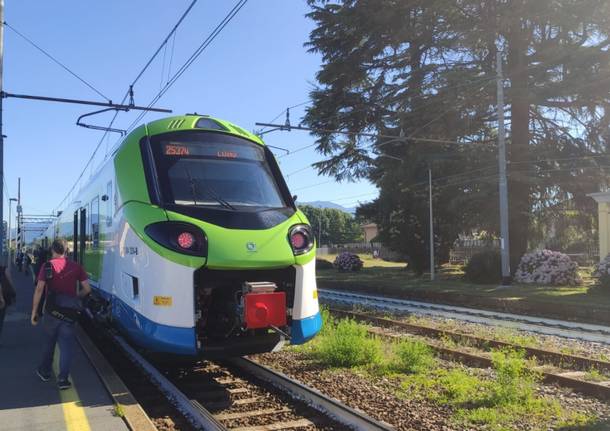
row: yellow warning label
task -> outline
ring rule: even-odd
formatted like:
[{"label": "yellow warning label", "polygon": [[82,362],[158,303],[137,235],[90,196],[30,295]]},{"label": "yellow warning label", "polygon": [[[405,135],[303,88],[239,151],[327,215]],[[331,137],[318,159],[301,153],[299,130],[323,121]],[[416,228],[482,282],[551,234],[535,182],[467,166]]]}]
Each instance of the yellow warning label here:
[{"label": "yellow warning label", "polygon": [[158,306],[172,306],[172,297],[170,296],[154,296],[153,303]]},{"label": "yellow warning label", "polygon": [[318,298],[318,294],[317,289],[313,291],[313,298],[316,299]]}]

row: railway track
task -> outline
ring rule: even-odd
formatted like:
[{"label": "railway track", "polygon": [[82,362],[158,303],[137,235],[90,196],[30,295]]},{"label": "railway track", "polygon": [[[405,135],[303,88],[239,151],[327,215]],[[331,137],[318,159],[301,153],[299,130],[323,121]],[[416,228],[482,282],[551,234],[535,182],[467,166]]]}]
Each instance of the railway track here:
[{"label": "railway track", "polygon": [[438,317],[522,330],[540,334],[557,336],[585,341],[602,343],[610,345],[610,327],[606,326],[573,322],[522,315],[497,312],[453,306],[372,295],[366,295],[357,293],[324,289],[318,289],[320,300],[332,304],[354,305],[372,309],[402,313],[408,313]]},{"label": "railway track", "polygon": [[[610,377],[603,381],[589,381],[585,379],[586,371],[595,370],[610,374],[610,362],[586,358],[585,357],[524,346],[441,329],[383,318],[359,312],[331,309],[331,313],[338,316],[351,318],[372,323],[375,327],[368,329],[372,334],[391,339],[399,339],[408,333],[441,340],[440,342],[423,341],[441,357],[463,363],[469,366],[488,368],[492,366],[491,358],[487,353],[491,348],[507,348],[524,351],[526,357],[534,358],[540,365],[533,369],[540,373],[546,383],[553,383],[604,400],[610,400]],[[446,347],[442,340],[449,340],[456,342],[456,346]],[[377,329],[380,327],[391,329],[389,332]],[[547,369],[549,364],[556,368],[551,371]],[[457,343],[463,343],[461,348]]]},{"label": "railway track", "polygon": [[[288,377],[245,358],[233,358],[217,362],[202,361],[194,366],[157,366],[149,361],[134,349],[120,336],[110,334],[109,342],[118,348],[129,360],[129,364],[121,364],[123,371],[129,373],[129,368],[137,367],[144,378],[138,376],[130,383],[145,386],[134,389],[134,394],[144,407],[167,410],[167,404],[171,404],[181,415],[190,429],[247,431],[298,430],[394,430],[390,425],[380,422]],[[153,392],[146,385],[156,387]]]}]

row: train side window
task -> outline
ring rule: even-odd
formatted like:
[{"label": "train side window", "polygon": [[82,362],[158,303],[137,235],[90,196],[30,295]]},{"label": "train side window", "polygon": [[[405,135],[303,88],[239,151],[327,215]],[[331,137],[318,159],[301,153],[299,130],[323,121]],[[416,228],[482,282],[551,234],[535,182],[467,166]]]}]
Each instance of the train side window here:
[{"label": "train side window", "polygon": [[91,228],[91,232],[92,248],[96,250],[99,246],[99,220],[100,216],[99,205],[99,197],[95,197],[91,202],[91,211],[90,216]]},{"label": "train side window", "polygon": [[112,181],[111,181],[107,183],[107,189],[106,196],[107,194],[106,203],[106,226],[110,227],[111,225],[112,227],[113,211],[112,212],[113,204],[113,194]]},{"label": "train side window", "polygon": [[85,207],[87,218],[85,218],[85,237],[86,247],[90,249],[91,243],[91,213],[92,215],[91,207],[90,203],[86,203]]}]

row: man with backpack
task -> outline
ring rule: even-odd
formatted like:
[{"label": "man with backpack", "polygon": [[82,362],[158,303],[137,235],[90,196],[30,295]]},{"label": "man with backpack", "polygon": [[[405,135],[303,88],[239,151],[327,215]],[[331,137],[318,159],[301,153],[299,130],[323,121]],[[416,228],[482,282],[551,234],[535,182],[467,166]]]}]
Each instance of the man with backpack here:
[{"label": "man with backpack", "polygon": [[[42,325],[45,338],[43,344],[43,355],[42,360],[36,372],[40,379],[45,382],[50,379],[54,353],[56,343],[59,344],[60,351],[59,372],[56,380],[60,390],[71,388],[71,384],[68,378],[75,345],[75,331],[74,327],[82,308],[81,299],[92,291],[86,273],[80,264],[65,258],[66,243],[62,240],[55,240],[51,246],[52,258],[40,268],[38,280],[33,299],[31,321],[32,325],[37,325],[39,320],[38,307],[46,287],[47,292]],[[79,282],[82,288],[78,289]]]}]

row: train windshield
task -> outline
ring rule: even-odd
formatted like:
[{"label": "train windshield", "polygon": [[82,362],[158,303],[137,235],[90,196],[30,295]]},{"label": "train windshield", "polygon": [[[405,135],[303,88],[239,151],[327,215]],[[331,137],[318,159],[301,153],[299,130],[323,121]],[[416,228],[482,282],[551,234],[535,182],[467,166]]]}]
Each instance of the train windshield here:
[{"label": "train windshield", "polygon": [[162,134],[152,139],[152,146],[162,199],[165,203],[182,206],[204,207],[231,210],[282,208],[287,206],[279,187],[267,160],[264,148],[259,145],[237,137],[216,133],[195,132],[169,135],[165,138]]}]

